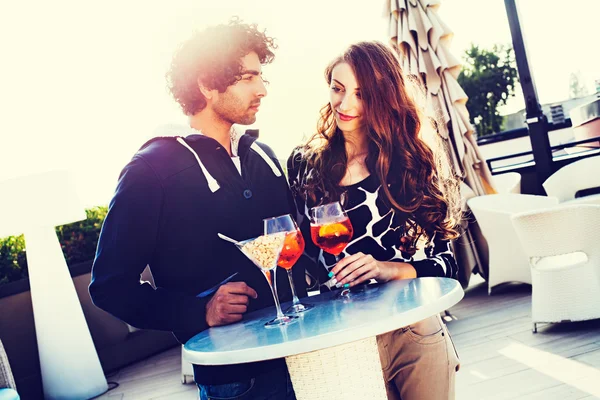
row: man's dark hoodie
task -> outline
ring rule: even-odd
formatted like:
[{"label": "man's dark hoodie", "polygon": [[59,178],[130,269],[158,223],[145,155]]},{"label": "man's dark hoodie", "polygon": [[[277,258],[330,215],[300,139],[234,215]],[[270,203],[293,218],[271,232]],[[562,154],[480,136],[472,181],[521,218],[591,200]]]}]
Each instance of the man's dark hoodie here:
[{"label": "man's dark hoodie", "polygon": [[[182,344],[194,335],[207,328],[206,306],[211,297],[200,298],[196,296],[237,272],[233,281],[244,281],[258,292],[258,299],[250,299],[248,311],[274,305],[268,283],[259,269],[231,244],[217,237],[219,232],[240,241],[262,235],[263,219],[293,212],[293,201],[283,172],[272,150],[249,135],[241,136],[237,150],[241,161],[241,177],[226,150],[214,139],[196,133],[187,136],[155,138],[146,143],[123,169],[100,236],[89,290],[95,305],[129,324],[139,328],[171,331]],[[203,384],[221,384],[243,380],[275,368],[285,368],[285,362],[281,359],[262,362],[218,367],[194,366],[195,380]],[[283,301],[289,300],[291,296],[286,274],[278,274],[279,297]],[[300,295],[304,295],[304,268],[298,264],[293,270]],[[157,288],[140,281],[140,275],[148,264]],[[193,132],[185,128],[181,133],[188,134]]]}]

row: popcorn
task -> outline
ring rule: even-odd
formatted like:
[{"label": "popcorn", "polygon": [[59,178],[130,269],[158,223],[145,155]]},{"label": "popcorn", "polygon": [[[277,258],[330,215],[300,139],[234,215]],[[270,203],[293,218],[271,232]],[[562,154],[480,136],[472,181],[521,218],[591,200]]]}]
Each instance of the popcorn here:
[{"label": "popcorn", "polygon": [[284,241],[286,234],[285,232],[284,232],[260,236],[243,244],[241,248],[242,252],[248,257],[260,268],[264,270],[271,270],[276,267],[277,263]]}]

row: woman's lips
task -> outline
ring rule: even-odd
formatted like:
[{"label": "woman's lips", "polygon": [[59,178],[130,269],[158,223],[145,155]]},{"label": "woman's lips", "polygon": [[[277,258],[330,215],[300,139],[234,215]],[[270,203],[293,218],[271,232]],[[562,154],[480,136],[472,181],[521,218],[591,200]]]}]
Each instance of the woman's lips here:
[{"label": "woman's lips", "polygon": [[350,116],[343,114],[339,112],[337,112],[337,113],[339,117],[342,121],[350,121],[358,117],[354,116]]}]

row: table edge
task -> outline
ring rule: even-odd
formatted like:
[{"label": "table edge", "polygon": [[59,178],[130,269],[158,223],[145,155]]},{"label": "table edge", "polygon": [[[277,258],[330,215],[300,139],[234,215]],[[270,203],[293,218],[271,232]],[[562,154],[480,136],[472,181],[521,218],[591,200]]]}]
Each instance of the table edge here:
[{"label": "table edge", "polygon": [[437,301],[403,313],[401,318],[389,318],[384,325],[379,324],[375,327],[368,324],[353,330],[350,339],[347,335],[329,334],[338,336],[340,340],[332,345],[323,341],[323,336],[308,338],[292,342],[294,346],[290,349],[289,343],[281,343],[249,349],[220,352],[206,352],[190,351],[184,345],[183,354],[184,359],[193,364],[208,366],[228,365],[271,360],[320,350],[357,341],[395,330],[415,323],[446,310],[459,302],[464,296],[464,291],[458,283],[456,288]]}]

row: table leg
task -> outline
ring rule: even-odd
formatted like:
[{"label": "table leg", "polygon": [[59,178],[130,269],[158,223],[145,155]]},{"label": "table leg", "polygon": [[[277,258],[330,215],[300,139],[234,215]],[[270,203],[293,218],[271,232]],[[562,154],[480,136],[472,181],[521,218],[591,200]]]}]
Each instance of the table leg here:
[{"label": "table leg", "polygon": [[294,388],[298,400],[310,399],[315,400],[321,399],[325,400],[370,399],[374,400],[387,399],[384,379],[375,336],[359,341],[298,355],[286,357],[286,361]]}]

